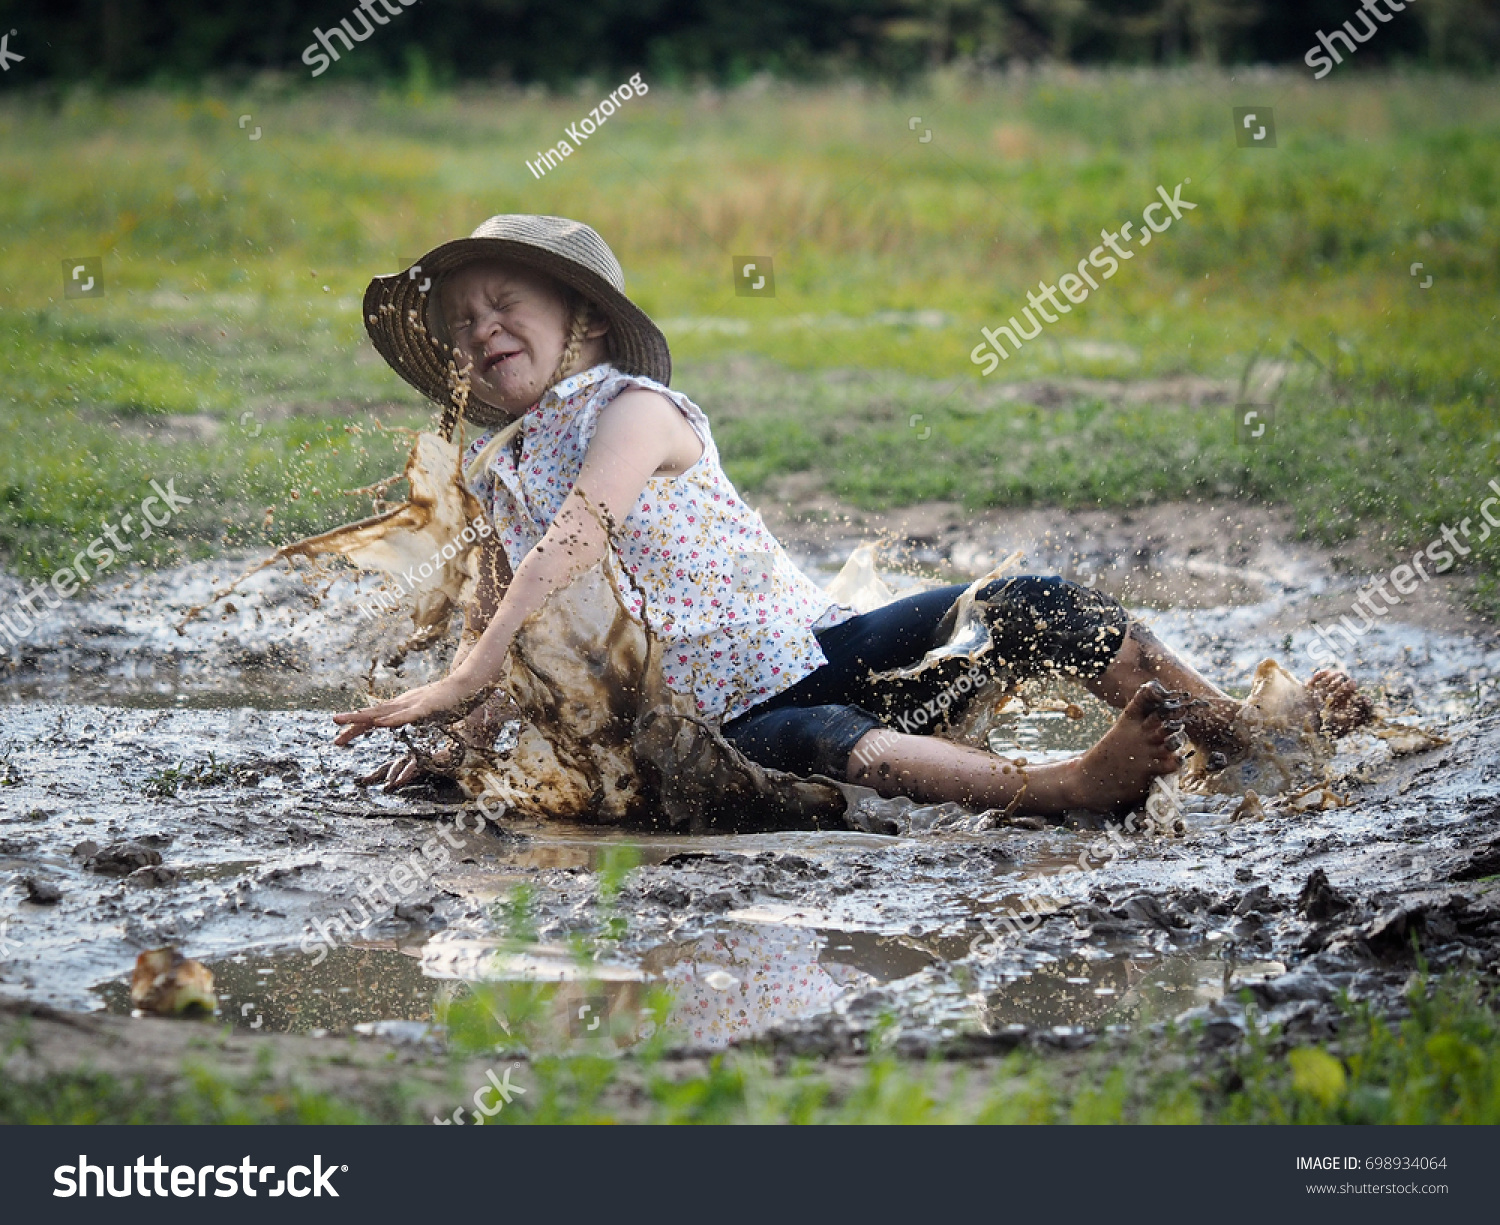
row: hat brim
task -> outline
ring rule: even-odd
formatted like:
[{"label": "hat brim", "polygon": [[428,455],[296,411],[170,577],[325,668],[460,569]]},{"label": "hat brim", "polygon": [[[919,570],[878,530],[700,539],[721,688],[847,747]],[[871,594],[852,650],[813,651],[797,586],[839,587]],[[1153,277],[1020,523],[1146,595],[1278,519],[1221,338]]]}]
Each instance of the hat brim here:
[{"label": "hat brim", "polygon": [[[440,244],[403,272],[373,278],[365,291],[362,308],[366,329],[377,351],[402,378],[424,395],[446,408],[450,400],[447,347],[427,329],[429,300],[443,277],[471,263],[500,259],[542,272],[585,295],[601,309],[609,322],[610,362],[624,372],[641,375],[668,386],[671,375],[671,356],[665,336],[644,312],[607,280],[576,262],[530,244],[501,238],[469,237]],[[479,425],[502,425],[512,417],[472,396],[464,416]]]}]

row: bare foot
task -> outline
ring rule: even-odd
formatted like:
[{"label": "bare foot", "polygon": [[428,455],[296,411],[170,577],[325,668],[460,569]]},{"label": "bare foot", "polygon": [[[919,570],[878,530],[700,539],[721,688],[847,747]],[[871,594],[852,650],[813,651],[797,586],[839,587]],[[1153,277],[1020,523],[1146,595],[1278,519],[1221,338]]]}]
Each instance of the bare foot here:
[{"label": "bare foot", "polygon": [[1319,705],[1318,714],[1321,731],[1333,738],[1341,737],[1373,721],[1375,714],[1373,700],[1358,691],[1352,679],[1340,670],[1323,669],[1313,674],[1307,683],[1307,690]]},{"label": "bare foot", "polygon": [[1190,697],[1186,693],[1170,692],[1155,680],[1141,685],[1105,736],[1074,763],[1076,771],[1076,795],[1079,806],[1103,812],[1144,800],[1154,777],[1176,771],[1180,765],[1178,754],[1184,739],[1182,716]]},{"label": "bare foot", "polygon": [[1233,699],[1208,697],[1195,697],[1183,708],[1181,717],[1185,732],[1194,745],[1210,760],[1226,761],[1247,748],[1238,719],[1242,703]]}]

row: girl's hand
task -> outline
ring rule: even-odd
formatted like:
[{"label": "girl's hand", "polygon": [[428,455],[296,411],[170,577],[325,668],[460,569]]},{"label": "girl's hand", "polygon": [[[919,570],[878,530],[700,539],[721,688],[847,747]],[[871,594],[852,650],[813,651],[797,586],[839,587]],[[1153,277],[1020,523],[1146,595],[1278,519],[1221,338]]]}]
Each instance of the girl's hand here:
[{"label": "girl's hand", "polygon": [[394,699],[357,711],[339,713],[334,716],[334,723],[349,725],[335,738],[335,745],[343,746],[379,728],[392,728],[414,723],[456,719],[465,715],[485,699],[483,688],[473,688],[451,675],[441,680],[412,690]]},{"label": "girl's hand", "polygon": [[507,693],[498,690],[465,718],[445,729],[458,743],[449,743],[430,754],[411,752],[399,755],[357,781],[361,787],[381,785],[386,793],[394,793],[411,783],[429,781],[433,778],[454,779],[463,763],[466,748],[484,750],[492,747],[501,728],[521,713]]}]

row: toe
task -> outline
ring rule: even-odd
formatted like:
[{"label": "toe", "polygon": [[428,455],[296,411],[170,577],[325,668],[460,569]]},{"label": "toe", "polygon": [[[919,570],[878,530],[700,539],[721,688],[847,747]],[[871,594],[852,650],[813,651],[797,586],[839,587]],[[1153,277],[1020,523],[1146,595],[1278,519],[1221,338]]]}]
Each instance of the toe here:
[{"label": "toe", "polygon": [[1159,681],[1154,680],[1143,683],[1132,696],[1125,708],[1124,713],[1135,718],[1144,719],[1157,711],[1168,696],[1168,692]]}]

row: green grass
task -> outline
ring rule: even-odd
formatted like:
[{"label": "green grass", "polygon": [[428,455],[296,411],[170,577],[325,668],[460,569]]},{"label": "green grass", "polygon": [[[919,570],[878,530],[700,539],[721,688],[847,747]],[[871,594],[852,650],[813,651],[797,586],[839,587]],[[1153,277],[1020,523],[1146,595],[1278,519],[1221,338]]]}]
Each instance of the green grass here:
[{"label": "green grass", "polygon": [[[567,96],[267,84],[236,95],[74,92],[58,103],[11,92],[0,105],[3,303],[0,307],[0,561],[20,574],[47,575],[168,476],[195,503],[132,556],[148,563],[285,540],[365,513],[368,504],[338,494],[398,469],[404,439],[370,427],[430,420],[422,401],[379,362],[363,335],[358,302],[366,282],[499,211],[553,212],[589,220],[621,255],[631,293],[668,331],[683,388],[710,412],[732,477],[752,491],[785,471],[817,471],[839,495],[867,507],[941,496],[970,504],[1131,505],[1164,498],[1245,496],[1293,505],[1305,530],[1331,541],[1373,524],[1397,547],[1424,545],[1440,525],[1471,516],[1500,465],[1494,354],[1500,267],[1500,93],[1491,82],[1438,75],[1270,76],[1112,71],[1045,73],[988,84],[937,76],[913,94],[772,85],[707,96],[658,88],[630,103],[559,168],[536,181],[524,162],[588,110],[589,87]],[[1195,410],[1168,392],[1149,405],[1108,410],[1085,397],[1061,409],[997,399],[1002,382],[1056,376],[1132,379],[1187,374],[1235,383],[1256,353],[1291,369],[1272,446],[1238,446],[1229,404]],[[982,325],[1004,322],[1042,278],[1051,283],[1156,194],[1190,178],[1182,194],[1199,205],[988,379],[968,359]],[[1231,106],[1274,105],[1278,147],[1242,151],[1232,143]],[[736,296],[730,258],[749,254],[775,258],[775,298]],[[65,299],[62,260],[103,256],[104,297]],[[1500,551],[1490,546],[1464,561],[1493,592]],[[1434,284],[1422,291],[1408,267],[1419,260]],[[264,135],[253,143],[237,118],[247,113]]]},{"label": "green grass", "polygon": [[271,1073],[271,1049],[266,1047],[255,1072],[243,1077],[227,1077],[200,1060],[186,1059],[180,1074],[166,1091],[139,1078],[123,1078],[92,1071],[53,1072],[35,1080],[0,1079],[0,1120],[7,1124],[266,1124],[270,1123],[335,1124],[373,1123],[414,1117],[399,1087],[390,1089],[371,1107],[356,1106],[329,1094],[286,1083]]},{"label": "green grass", "polygon": [[[1419,978],[1407,995],[1409,1016],[1394,1022],[1346,1001],[1337,1037],[1327,1043],[1288,1044],[1276,1030],[1251,1038],[1232,1054],[1203,1054],[1194,1029],[1153,1037],[1140,1029],[1124,1048],[1110,1041],[1078,1057],[1020,1051],[979,1065],[902,1059],[879,1049],[851,1072],[837,1074],[815,1059],[780,1059],[744,1050],[717,1056],[704,1071],[685,1074],[651,1042],[627,1063],[599,1054],[538,1057],[525,1064],[512,1082],[526,1089],[492,1119],[498,1123],[1011,1123],[1500,1124],[1500,1025],[1491,996],[1474,977]],[[21,1123],[431,1122],[414,1110],[412,1090],[394,1081],[370,1102],[357,1104],[271,1076],[269,1051],[255,1073],[236,1080],[192,1063],[166,1087],[85,1072],[56,1073],[26,1084],[0,1079],[0,1124]],[[484,1050],[499,1031],[480,1032],[477,1007],[454,1032]]]},{"label": "green grass", "polygon": [[[1471,975],[1430,979],[1424,971],[1406,994],[1407,1017],[1393,1022],[1367,1005],[1341,1001],[1338,1036],[1330,1043],[1302,1044],[1287,1040],[1278,1028],[1256,1031],[1230,1055],[1204,1055],[1197,1026],[1154,1037],[1141,1019],[1125,1042],[1109,1040],[1079,1058],[1023,1050],[974,1068],[941,1059],[924,1062],[899,1058],[889,1051],[889,1031],[877,1029],[869,1043],[875,1053],[850,1075],[833,1075],[819,1062],[738,1051],[714,1058],[706,1073],[683,1076],[662,1055],[669,1047],[667,1034],[657,1032],[634,1052],[651,1103],[649,1121],[660,1123],[1363,1123],[1500,1123],[1500,1022],[1492,992]],[[524,1070],[529,1093],[497,1121],[562,1123],[619,1121],[609,1090],[619,1074],[617,1060],[588,1054],[535,1058]],[[516,1042],[543,1013],[536,985],[511,985],[463,1000],[452,1032],[458,1045],[482,1051],[497,1041]],[[664,1020],[671,1001],[658,997],[652,1003]],[[496,1015],[507,1017],[508,1034],[493,1022]]]},{"label": "green grass", "polygon": [[[1086,394],[1061,406],[998,402],[964,390],[952,394],[913,378],[856,378],[838,385],[780,383],[748,412],[737,412],[714,426],[728,469],[741,488],[756,490],[786,471],[820,471],[828,488],[856,506],[877,509],[933,499],[959,502],[972,511],[987,506],[1132,507],[1163,500],[1242,499],[1289,506],[1303,535],[1333,546],[1371,527],[1392,553],[1411,552],[1438,538],[1442,527],[1471,519],[1471,557],[1456,564],[1476,573],[1480,608],[1499,614],[1500,533],[1479,544],[1485,527],[1478,508],[1494,492],[1486,482],[1500,478],[1500,434],[1493,401],[1475,396],[1428,403],[1357,389],[1304,363],[1292,372],[1276,404],[1273,432],[1263,443],[1247,444],[1235,433],[1239,413],[1232,404],[1198,406],[1170,401],[1143,407],[1113,405]],[[836,405],[863,402],[860,415]]]},{"label": "green grass", "polygon": [[174,798],[181,787],[216,787],[231,781],[235,772],[227,763],[219,763],[211,752],[207,761],[190,766],[180,762],[150,773],[141,788],[143,793],[154,798]]}]

